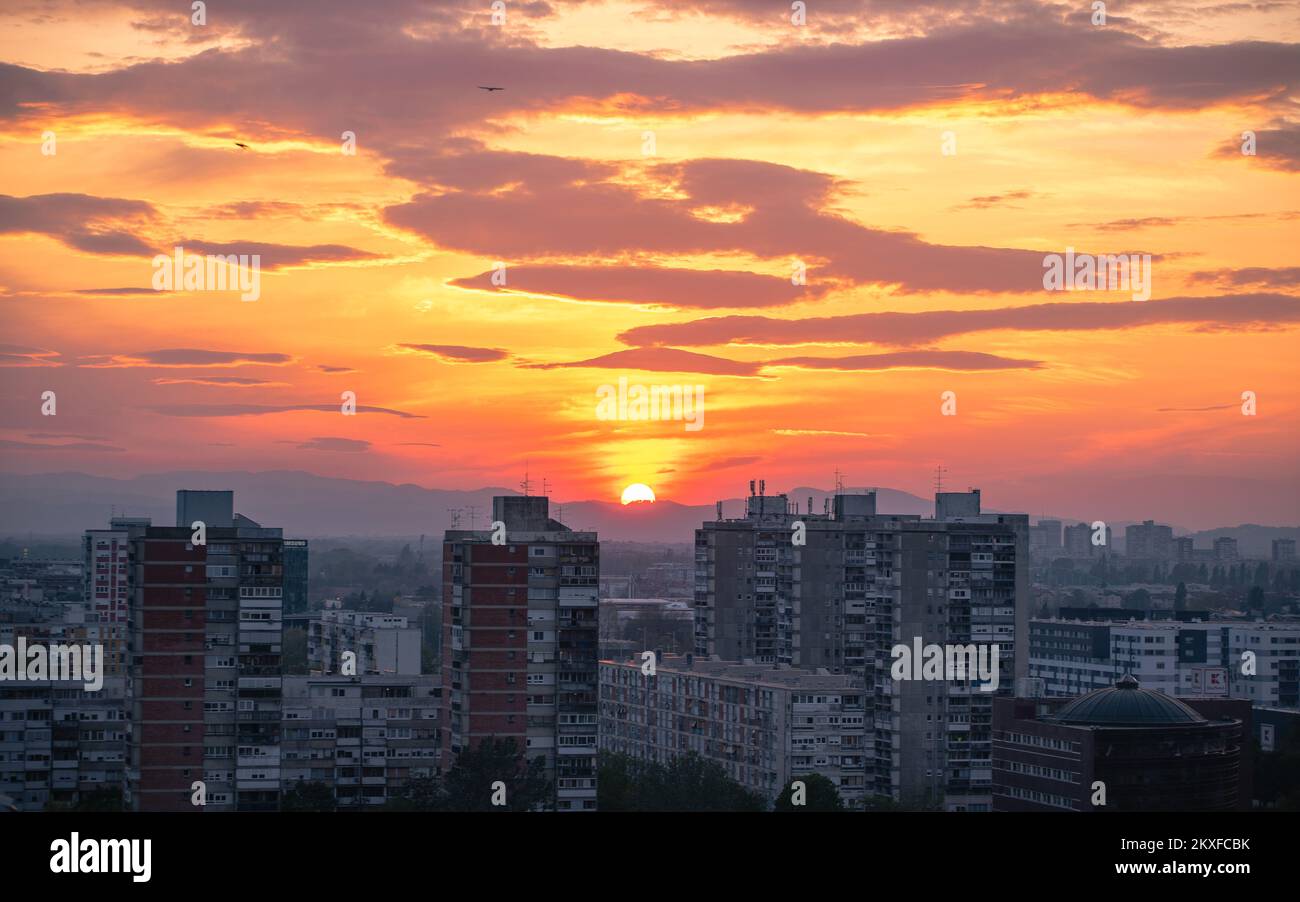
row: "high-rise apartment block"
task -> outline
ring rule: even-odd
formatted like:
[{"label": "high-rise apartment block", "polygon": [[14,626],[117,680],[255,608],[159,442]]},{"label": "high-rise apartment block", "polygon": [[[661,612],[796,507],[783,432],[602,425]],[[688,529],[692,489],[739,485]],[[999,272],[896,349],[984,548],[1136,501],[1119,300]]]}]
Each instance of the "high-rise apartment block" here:
[{"label": "high-rise apartment block", "polygon": [[1213,548],[1214,558],[1218,560],[1236,561],[1239,557],[1238,544],[1236,539],[1231,537],[1224,536],[1214,539]]},{"label": "high-rise apartment block", "polygon": [[445,533],[443,557],[443,705],[441,749],[443,768],[450,767],[459,753],[489,737],[512,738],[529,759],[541,757],[555,786],[555,808],[563,811],[596,809],[596,762],[599,542],[595,532],[577,532],[550,518],[546,496],[501,496],[494,499],[492,520],[500,527],[488,530],[450,530]]},{"label": "high-rise apartment block", "polygon": [[112,676],[125,676],[127,668],[127,626],[130,595],[130,530],[132,526],[148,525],[149,521],[132,518],[112,518],[109,529],[93,529],[85,531],[82,542],[82,567],[86,621],[97,626],[96,639],[104,648],[105,673]]},{"label": "high-rise apartment block", "polygon": [[305,613],[308,609],[309,569],[309,542],[303,539],[284,539],[283,546],[284,584],[283,589],[283,611],[285,615]]},{"label": "high-rise apartment block", "polygon": [[1173,535],[1171,526],[1158,524],[1148,519],[1142,523],[1127,526],[1125,532],[1125,552],[1127,557],[1136,559],[1169,560],[1173,555]]},{"label": "high-rise apartment block", "polygon": [[1271,547],[1271,556],[1273,561],[1278,562],[1293,562],[1296,558],[1296,541],[1293,539],[1282,538],[1272,540]]},{"label": "high-rise apartment block", "polygon": [[[129,621],[130,674],[127,695],[130,726],[126,801],[135,810],[276,810],[280,791],[281,610],[283,585],[282,530],[263,526],[233,511],[233,492],[177,492],[177,527],[131,526],[131,601]],[[195,781],[205,783],[205,806],[192,803]],[[206,544],[193,544],[195,520],[204,523]]]},{"label": "high-rise apartment block", "polygon": [[1030,547],[1032,552],[1044,555],[1049,555],[1062,551],[1062,524],[1061,520],[1041,519],[1030,528]]},{"label": "high-rise apartment block", "polygon": [[1109,526],[1102,524],[1095,528],[1087,523],[1079,523],[1072,526],[1066,526],[1063,530],[1063,550],[1065,555],[1072,558],[1083,558],[1096,557],[1113,552],[1113,530]]},{"label": "high-rise apartment block", "polygon": [[875,493],[835,495],[830,512],[799,514],[784,496],[750,495],[744,519],[709,522],[696,531],[696,655],[761,664],[785,664],[864,676],[872,695],[874,748],[868,758],[867,792],[914,804],[973,810],[987,809],[990,789],[991,696],[971,680],[907,681],[892,678],[893,648],[915,643],[998,646],[998,692],[1011,692],[1015,676],[1026,673],[1027,650],[1022,643],[1028,619],[1028,517],[981,513],[979,490],[936,494],[936,518],[875,513]]}]

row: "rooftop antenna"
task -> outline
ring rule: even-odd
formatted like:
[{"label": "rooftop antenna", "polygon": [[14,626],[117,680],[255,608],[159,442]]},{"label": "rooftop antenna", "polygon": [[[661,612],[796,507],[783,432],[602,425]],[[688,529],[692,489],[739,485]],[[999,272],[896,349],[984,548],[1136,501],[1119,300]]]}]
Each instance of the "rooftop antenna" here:
[{"label": "rooftop antenna", "polygon": [[837,466],[834,471],[835,494],[843,494],[844,490],[843,475]]},{"label": "rooftop antenna", "polygon": [[548,496],[551,488],[550,484],[547,478],[543,477],[542,484],[542,492],[544,496]]},{"label": "rooftop antenna", "polygon": [[528,462],[526,461],[525,475],[523,481],[519,484],[523,491],[523,494],[526,498],[529,494],[531,484],[529,476],[528,466]]},{"label": "rooftop antenna", "polygon": [[463,509],[459,508],[446,508],[451,517],[451,528],[455,529],[460,527],[461,516]]},{"label": "rooftop antenna", "polygon": [[938,465],[935,470],[935,474],[934,485],[936,493],[942,493],[942,487],[944,475],[948,472],[948,468]]},{"label": "rooftop antenna", "polygon": [[468,511],[470,518],[470,526],[471,530],[475,529],[475,525],[477,509],[477,506],[469,506],[466,510]]}]

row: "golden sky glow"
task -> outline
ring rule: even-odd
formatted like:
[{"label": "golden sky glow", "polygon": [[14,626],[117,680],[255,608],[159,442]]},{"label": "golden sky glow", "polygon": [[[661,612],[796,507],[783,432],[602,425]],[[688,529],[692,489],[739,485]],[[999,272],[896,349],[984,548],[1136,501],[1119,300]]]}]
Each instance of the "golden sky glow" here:
[{"label": "golden sky glow", "polygon": [[[71,3],[18,3],[0,17],[0,296],[5,308],[4,471],[78,471],[117,476],[177,469],[286,470],[450,488],[514,485],[527,462],[561,500],[616,500],[632,482],[652,486],[659,499],[701,504],[740,494],[749,478],[765,477],[770,491],[845,480],[927,494],[938,463],[953,484],[982,486],[988,506],[1033,513],[1161,519],[1192,527],[1241,522],[1293,523],[1300,494],[1297,324],[1300,276],[1300,4],[1125,3],[1104,27],[1089,23],[1085,4],[983,4],[810,2],[806,27],[743,3],[552,3],[549,13],[510,3],[506,25],[491,25],[484,4],[375,4],[361,23],[339,3],[209,3],[207,25],[191,25],[185,2]],[[257,302],[231,292],[153,293],[151,258],[178,245],[263,255]],[[1043,254],[1152,254],[1152,299],[1134,302],[1126,291],[1053,293],[1041,289]],[[638,421],[597,416],[598,391],[623,377],[632,385],[704,387],[701,429],[677,417]],[[930,319],[834,320],[866,314],[930,315]],[[58,416],[41,416],[41,392],[57,392]],[[957,416],[940,414],[944,391],[957,393]],[[342,393],[355,392],[358,415],[340,414]],[[807,265],[807,286],[790,286],[794,262]],[[1256,156],[1239,152],[1245,130],[1257,134]],[[1257,415],[1241,415],[1244,391],[1256,393]],[[340,150],[347,130],[357,134],[355,157]]]}]

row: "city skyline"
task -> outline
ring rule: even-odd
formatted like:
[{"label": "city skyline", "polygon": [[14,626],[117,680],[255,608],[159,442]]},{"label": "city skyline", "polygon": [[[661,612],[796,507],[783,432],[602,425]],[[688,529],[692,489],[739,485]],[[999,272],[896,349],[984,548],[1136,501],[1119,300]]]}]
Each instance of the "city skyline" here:
[{"label": "city skyline", "polygon": [[772,872],[726,850],[761,847],[819,877],[860,861],[867,826],[872,886],[905,880],[967,892],[995,873],[1040,896],[1106,876],[1152,892],[1181,875],[1230,891],[1243,878],[1293,875],[1279,822],[1300,800],[1300,0],[8,0],[0,4],[0,805],[7,883],[224,888],[343,892],[430,883],[476,872],[459,847],[499,851],[506,826],[529,828],[504,858],[509,889],[578,888],[626,867],[651,837],[685,886]]},{"label": "city skyline", "polygon": [[[553,498],[615,502],[629,485],[644,484],[660,499],[707,506],[759,472],[774,486],[825,485],[838,467],[850,481],[928,496],[937,464],[953,487],[984,486],[997,510],[1208,526],[1294,523],[1299,495],[1296,223],[1295,6],[1125,3],[1101,23],[1087,4],[812,3],[797,23],[788,4],[612,2],[507,5],[498,24],[490,4],[390,2],[363,21],[345,2],[209,4],[203,23],[163,0],[15,3],[1,13],[0,290],[8,309],[0,482],[31,473],[82,472],[119,478],[176,470],[287,470],[463,491],[516,482],[526,468],[549,479]],[[157,290],[159,270],[190,254],[257,258],[253,292]],[[1127,254],[1144,286],[1048,291],[1046,260]],[[597,406],[620,381],[702,400],[700,408],[637,421]]]}]

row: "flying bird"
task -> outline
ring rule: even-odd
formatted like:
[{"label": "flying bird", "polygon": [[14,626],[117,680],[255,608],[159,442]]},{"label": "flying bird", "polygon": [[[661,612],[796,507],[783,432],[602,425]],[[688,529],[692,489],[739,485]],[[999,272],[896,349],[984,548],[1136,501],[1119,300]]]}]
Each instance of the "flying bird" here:
[{"label": "flying bird", "polygon": [[243,143],[239,142],[234,142],[236,146],[241,148],[244,149],[249,149],[247,145]]},{"label": "flying bird", "polygon": [[504,90],[504,87],[490,86],[476,86],[483,90],[491,92]]}]

